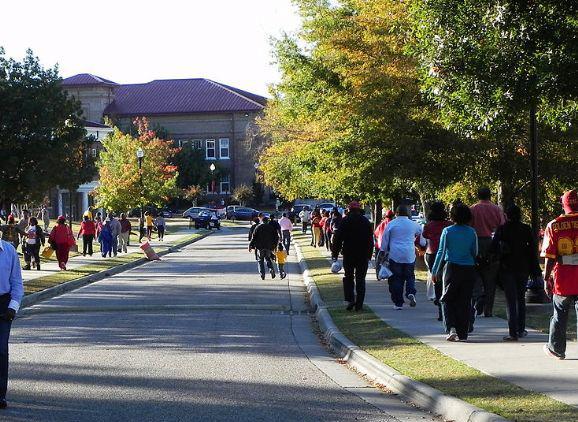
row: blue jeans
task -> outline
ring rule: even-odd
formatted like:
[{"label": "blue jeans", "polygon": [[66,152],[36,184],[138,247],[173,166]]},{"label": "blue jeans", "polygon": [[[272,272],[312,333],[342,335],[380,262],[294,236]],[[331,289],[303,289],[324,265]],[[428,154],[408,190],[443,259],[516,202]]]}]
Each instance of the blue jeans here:
[{"label": "blue jeans", "polygon": [[389,291],[391,295],[392,302],[397,306],[402,306],[404,303],[403,291],[405,286],[406,297],[411,294],[416,295],[415,282],[415,274],[414,272],[415,262],[411,263],[398,263],[390,259],[389,265],[392,275],[389,279]]},{"label": "blue jeans", "polygon": [[566,346],[566,335],[569,311],[571,306],[574,306],[578,313],[578,296],[562,296],[554,294],[552,299],[553,307],[553,314],[550,321],[549,340],[549,348],[556,353],[562,356],[565,356]]},{"label": "blue jeans", "polygon": [[[11,326],[12,322],[0,319],[0,400],[5,400],[7,390],[8,378],[8,344]],[[7,309],[10,299],[9,293],[4,295],[0,296],[0,313],[3,314]]]},{"label": "blue jeans", "polygon": [[266,261],[268,269],[274,271],[272,261],[271,259],[272,255],[272,250],[260,249],[258,252],[258,264],[259,272],[263,277],[265,274],[265,261]]}]

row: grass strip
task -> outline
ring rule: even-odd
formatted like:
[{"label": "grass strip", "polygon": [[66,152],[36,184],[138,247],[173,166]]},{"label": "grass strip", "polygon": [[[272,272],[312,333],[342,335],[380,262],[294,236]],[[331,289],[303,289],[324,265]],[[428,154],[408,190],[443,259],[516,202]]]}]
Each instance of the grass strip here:
[{"label": "grass strip", "polygon": [[520,421],[568,422],[578,420],[578,409],[541,394],[525,390],[515,385],[483,373],[459,361],[445,355],[433,348],[383,322],[375,313],[368,309],[361,313],[352,313],[344,310],[341,276],[335,275],[330,272],[327,260],[318,250],[310,246],[308,237],[296,234],[295,239],[300,246],[312,277],[317,285],[335,323],[345,336],[380,361],[415,380],[429,385],[445,393],[511,420]]},{"label": "grass strip", "polygon": [[[141,259],[144,255],[138,251],[134,253],[127,254],[95,261],[89,264],[81,266],[65,271],[60,271],[54,274],[49,275],[24,282],[25,295],[45,290],[52,287],[71,281],[105,271],[109,270],[115,267]],[[173,242],[169,242],[161,248],[157,248],[157,252],[162,252],[170,247],[183,245],[188,242],[201,237],[205,233],[196,233],[179,238]]]}]

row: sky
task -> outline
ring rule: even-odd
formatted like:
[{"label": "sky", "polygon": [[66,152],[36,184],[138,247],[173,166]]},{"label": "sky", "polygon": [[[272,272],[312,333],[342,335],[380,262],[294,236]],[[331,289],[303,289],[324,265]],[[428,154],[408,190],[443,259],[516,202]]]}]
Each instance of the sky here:
[{"label": "sky", "polygon": [[267,86],[278,81],[279,75],[271,54],[270,38],[279,36],[284,32],[295,32],[299,27],[299,18],[290,0],[100,0],[94,1],[72,0],[28,0],[2,2],[0,14],[0,46],[4,47],[6,56],[21,60],[30,47],[46,68],[58,63],[61,77],[66,77],[81,73],[91,73],[119,83],[140,83],[158,79],[188,78],[203,77],[263,95],[267,94]]}]

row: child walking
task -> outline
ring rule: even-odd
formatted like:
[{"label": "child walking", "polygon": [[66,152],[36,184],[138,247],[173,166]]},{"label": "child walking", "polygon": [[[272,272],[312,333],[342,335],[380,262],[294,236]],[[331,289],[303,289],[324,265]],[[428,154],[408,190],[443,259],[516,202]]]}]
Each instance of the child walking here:
[{"label": "child walking", "polygon": [[284,249],[282,242],[280,242],[278,246],[278,248],[275,253],[278,266],[278,269],[280,276],[281,279],[284,279],[287,275],[285,271],[285,265],[287,257],[287,253]]}]

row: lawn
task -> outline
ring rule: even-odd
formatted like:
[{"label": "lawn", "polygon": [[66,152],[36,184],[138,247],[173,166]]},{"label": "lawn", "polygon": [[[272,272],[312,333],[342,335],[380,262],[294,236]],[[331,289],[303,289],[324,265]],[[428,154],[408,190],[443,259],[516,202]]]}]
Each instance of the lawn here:
[{"label": "lawn", "polygon": [[578,409],[555,400],[547,396],[525,390],[517,386],[485,374],[443,354],[437,350],[404,333],[389,326],[370,310],[360,313],[351,313],[344,310],[341,277],[330,272],[327,260],[318,250],[309,246],[309,238],[302,235],[295,235],[295,240],[300,246],[308,265],[311,275],[316,283],[334,321],[339,328],[350,340],[382,362],[413,379],[427,384],[444,392],[474,405],[512,420],[523,421],[563,422],[578,420]]}]

